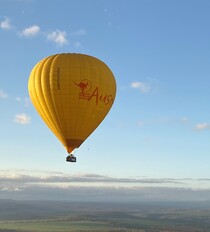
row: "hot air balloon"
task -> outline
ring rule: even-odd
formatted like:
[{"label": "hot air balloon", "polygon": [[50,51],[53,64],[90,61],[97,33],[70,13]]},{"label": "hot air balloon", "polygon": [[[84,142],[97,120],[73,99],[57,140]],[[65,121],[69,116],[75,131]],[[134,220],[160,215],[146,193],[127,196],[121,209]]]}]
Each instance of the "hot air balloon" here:
[{"label": "hot air balloon", "polygon": [[43,120],[63,145],[70,155],[67,157],[67,161],[76,161],[76,158],[71,153],[74,149],[79,147],[99,125],[108,113],[112,106],[116,95],[116,82],[113,74],[107,65],[97,58],[85,54],[65,53],[60,54],[56,54],[43,59],[35,65],[30,74],[28,85],[29,95],[34,106]]}]

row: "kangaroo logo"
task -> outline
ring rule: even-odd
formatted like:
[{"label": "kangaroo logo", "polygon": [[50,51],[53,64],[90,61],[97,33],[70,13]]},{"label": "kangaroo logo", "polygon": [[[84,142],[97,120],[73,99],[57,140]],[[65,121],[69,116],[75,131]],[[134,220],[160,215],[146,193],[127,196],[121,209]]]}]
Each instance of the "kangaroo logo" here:
[{"label": "kangaroo logo", "polygon": [[90,95],[90,92],[89,91],[91,90],[92,86],[91,82],[89,80],[85,79],[83,80],[79,83],[78,84],[74,82],[75,84],[76,85],[80,88],[81,92],[79,94],[79,98],[82,99],[88,99]]}]

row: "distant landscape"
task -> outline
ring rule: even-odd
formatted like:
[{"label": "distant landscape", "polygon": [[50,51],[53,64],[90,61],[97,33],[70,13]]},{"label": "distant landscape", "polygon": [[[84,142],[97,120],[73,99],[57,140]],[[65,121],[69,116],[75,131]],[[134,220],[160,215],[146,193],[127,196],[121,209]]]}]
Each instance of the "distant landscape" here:
[{"label": "distant landscape", "polygon": [[53,232],[94,231],[111,232],[118,231],[127,232],[131,231],[146,232],[210,232],[210,202],[168,202],[138,203],[124,203],[102,202],[79,202],[29,201],[0,200],[0,232]]}]

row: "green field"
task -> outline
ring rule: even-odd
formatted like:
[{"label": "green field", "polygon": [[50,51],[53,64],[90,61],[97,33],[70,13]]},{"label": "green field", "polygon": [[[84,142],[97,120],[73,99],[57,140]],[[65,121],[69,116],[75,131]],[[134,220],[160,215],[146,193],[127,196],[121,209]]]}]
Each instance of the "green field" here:
[{"label": "green field", "polygon": [[0,222],[0,231],[3,229],[20,231],[41,232],[51,232],[58,232],[77,231],[98,231],[109,230],[108,226],[104,223],[100,222],[80,221],[52,221],[53,220],[45,221],[39,221],[36,220],[32,221],[18,221]]},{"label": "green field", "polygon": [[210,203],[200,204],[179,204],[175,203],[171,204],[135,204],[93,203],[47,202],[34,202],[0,201],[0,232],[72,232],[93,231],[110,232],[120,231],[123,232],[210,232]]}]

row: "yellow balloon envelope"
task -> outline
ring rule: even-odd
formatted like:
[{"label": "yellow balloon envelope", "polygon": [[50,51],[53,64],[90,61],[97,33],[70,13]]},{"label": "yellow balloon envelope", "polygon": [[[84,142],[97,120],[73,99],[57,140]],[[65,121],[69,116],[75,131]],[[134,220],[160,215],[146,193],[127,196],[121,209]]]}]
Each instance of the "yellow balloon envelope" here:
[{"label": "yellow balloon envelope", "polygon": [[41,117],[44,121],[65,147],[69,153],[80,146],[91,133],[95,130],[105,117],[113,104],[116,93],[116,84],[115,79],[111,71],[105,63],[94,57],[86,55],[66,53],[67,54],[58,54],[47,57],[37,63],[31,72],[28,85],[29,93],[32,102]]}]

